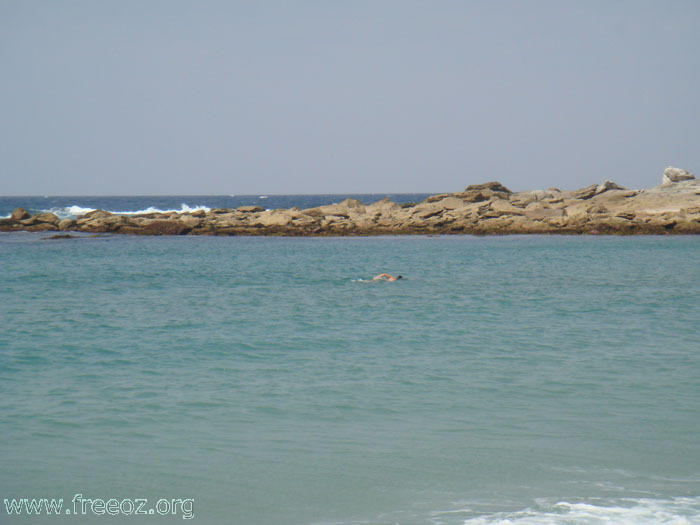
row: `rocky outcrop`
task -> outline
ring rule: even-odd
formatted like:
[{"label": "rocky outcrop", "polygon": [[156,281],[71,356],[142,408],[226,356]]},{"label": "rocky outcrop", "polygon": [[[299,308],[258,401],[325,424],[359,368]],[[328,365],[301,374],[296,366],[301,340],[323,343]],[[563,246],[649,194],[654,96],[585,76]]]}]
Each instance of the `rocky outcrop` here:
[{"label": "rocky outcrop", "polygon": [[25,208],[20,207],[20,208],[15,209],[12,213],[10,217],[10,219],[14,221],[18,221],[27,219],[31,216]]},{"label": "rocky outcrop", "polygon": [[597,186],[594,194],[597,195],[609,190],[626,190],[627,188],[618,185],[612,181],[606,180],[605,182]]},{"label": "rocky outcrop", "polygon": [[667,184],[679,182],[687,180],[691,180],[695,178],[693,174],[684,169],[677,168],[673,167],[667,167],[664,171],[662,178],[662,184]]},{"label": "rocky outcrop", "polygon": [[556,188],[514,193],[498,182],[467,186],[463,192],[434,195],[419,203],[398,204],[387,198],[370,204],[351,199],[335,204],[302,210],[297,208],[277,210],[266,210],[258,206],[243,206],[236,209],[216,209],[186,213],[152,213],[135,216],[127,216],[96,210],[75,219],[60,219],[53,214],[30,215],[20,207],[7,219],[0,220],[0,231],[72,231],[150,235],[350,235],[401,234],[513,234],[517,233],[622,234],[700,233],[700,180],[687,179],[668,183],[650,189],[630,190],[610,181],[567,192]]}]

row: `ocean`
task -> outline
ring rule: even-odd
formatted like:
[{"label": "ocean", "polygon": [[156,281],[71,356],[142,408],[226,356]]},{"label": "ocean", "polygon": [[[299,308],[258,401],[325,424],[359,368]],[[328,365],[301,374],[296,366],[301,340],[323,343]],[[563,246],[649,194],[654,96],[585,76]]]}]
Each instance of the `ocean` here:
[{"label": "ocean", "polygon": [[[336,238],[238,237],[155,237],[79,234],[73,239],[47,239],[51,233],[1,233],[0,248],[0,523],[147,523],[351,525],[700,523],[700,264],[700,238],[693,236],[392,236]],[[19,206],[37,210],[99,207],[117,212],[219,205],[191,196],[127,203],[116,198],[70,198],[44,205],[3,197],[1,215]],[[381,271],[405,276],[400,282],[371,282]],[[52,516],[39,506],[44,499],[63,505]],[[317,196],[320,204],[340,201],[347,196]],[[290,195],[278,201],[307,207]]]}]

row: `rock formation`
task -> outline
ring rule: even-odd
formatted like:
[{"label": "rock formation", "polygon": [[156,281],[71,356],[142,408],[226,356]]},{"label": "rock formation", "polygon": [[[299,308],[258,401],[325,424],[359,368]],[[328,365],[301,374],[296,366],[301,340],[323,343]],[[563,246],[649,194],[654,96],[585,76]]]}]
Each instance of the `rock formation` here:
[{"label": "rock formation", "polygon": [[679,182],[687,180],[695,179],[694,175],[687,171],[683,169],[673,167],[669,167],[664,170],[662,178],[662,184],[667,184]]},{"label": "rock formation", "polygon": [[368,205],[350,198],[340,203],[303,210],[298,209],[266,210],[258,206],[242,206],[237,209],[213,209],[209,211],[154,213],[127,216],[96,210],[74,219],[61,219],[48,213],[31,216],[20,207],[7,219],[0,220],[0,231],[72,231],[150,235],[365,235],[388,234],[522,234],[527,233],[604,234],[650,234],[671,233],[700,234],[700,181],[684,170],[669,168],[663,174],[670,181],[651,189],[630,190],[609,181],[572,191],[562,191],[556,188],[514,193],[498,182],[467,186],[464,191],[448,194],[433,195],[420,203],[399,205],[388,198]]}]

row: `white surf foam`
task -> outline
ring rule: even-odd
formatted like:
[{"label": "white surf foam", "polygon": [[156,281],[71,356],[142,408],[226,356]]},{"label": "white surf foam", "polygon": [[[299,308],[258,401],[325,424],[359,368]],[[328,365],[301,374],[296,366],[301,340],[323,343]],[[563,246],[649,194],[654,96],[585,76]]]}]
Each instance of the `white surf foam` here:
[{"label": "white surf foam", "polygon": [[700,497],[681,497],[670,499],[625,499],[614,501],[596,503],[592,502],[571,503],[562,501],[553,504],[538,500],[536,507],[513,512],[501,512],[469,519],[464,521],[464,525],[529,525],[552,524],[608,524],[631,525],[659,524],[674,525],[700,524]]},{"label": "white surf foam", "polygon": [[[86,208],[75,205],[67,208],[62,209],[62,210],[66,210],[67,214],[70,215],[77,216],[82,215],[95,210],[95,208]],[[57,213],[57,215],[59,215],[60,216],[61,215]]]},{"label": "white surf foam", "polygon": [[[184,202],[179,209],[161,209],[154,207],[134,211],[130,210],[126,211],[105,210],[112,213],[122,215],[137,215],[153,213],[169,213],[173,212],[180,213],[189,213],[201,210],[209,212],[211,208],[203,205],[190,206]],[[54,213],[60,218],[75,218],[95,210],[94,208],[83,207],[76,205],[66,207],[41,210],[42,213]]]},{"label": "white surf foam", "polygon": [[154,213],[169,213],[173,212],[180,213],[189,213],[202,210],[206,212],[210,212],[211,208],[206,206],[197,206],[191,207],[185,203],[183,203],[180,209],[169,209],[165,210],[153,207],[150,207],[146,209],[134,211],[112,211],[112,213],[123,215],[136,215]]},{"label": "white surf foam", "polygon": [[77,205],[62,207],[57,207],[45,209],[41,209],[37,211],[33,211],[32,213],[53,213],[61,219],[70,218],[74,218],[95,210],[95,208],[82,207]]}]

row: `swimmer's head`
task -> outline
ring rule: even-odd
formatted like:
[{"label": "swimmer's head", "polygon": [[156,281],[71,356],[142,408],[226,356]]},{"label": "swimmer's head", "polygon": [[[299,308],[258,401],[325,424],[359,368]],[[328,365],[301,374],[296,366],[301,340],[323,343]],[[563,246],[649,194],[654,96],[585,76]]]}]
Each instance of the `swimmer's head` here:
[{"label": "swimmer's head", "polygon": [[398,275],[396,279],[398,280],[403,279],[402,275]]}]

